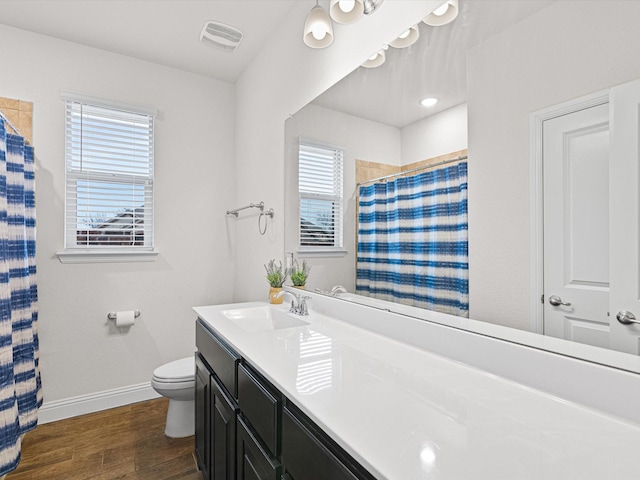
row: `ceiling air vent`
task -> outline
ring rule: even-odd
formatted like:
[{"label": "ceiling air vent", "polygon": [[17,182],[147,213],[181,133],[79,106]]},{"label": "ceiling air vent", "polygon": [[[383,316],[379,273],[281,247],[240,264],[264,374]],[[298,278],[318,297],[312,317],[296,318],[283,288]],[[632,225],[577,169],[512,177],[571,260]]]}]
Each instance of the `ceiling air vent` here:
[{"label": "ceiling air vent", "polygon": [[203,27],[200,36],[200,40],[205,44],[227,52],[232,52],[237,49],[243,37],[242,32],[235,28],[228,25],[212,21],[208,21]]}]

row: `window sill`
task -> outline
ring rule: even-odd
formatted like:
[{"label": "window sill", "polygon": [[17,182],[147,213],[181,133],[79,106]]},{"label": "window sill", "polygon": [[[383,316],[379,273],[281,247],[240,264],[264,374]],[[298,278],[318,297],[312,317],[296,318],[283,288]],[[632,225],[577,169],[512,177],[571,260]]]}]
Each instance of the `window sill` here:
[{"label": "window sill", "polygon": [[302,249],[298,249],[297,253],[299,258],[329,258],[333,257],[337,258],[346,256],[349,252],[347,250],[340,248],[332,249],[326,248],[328,249],[316,249],[310,250]]},{"label": "window sill", "polygon": [[61,252],[57,252],[58,259],[62,263],[76,263],[115,263],[138,262],[154,262],[160,251],[154,250],[132,251],[104,250],[99,251],[87,250],[68,250]]}]

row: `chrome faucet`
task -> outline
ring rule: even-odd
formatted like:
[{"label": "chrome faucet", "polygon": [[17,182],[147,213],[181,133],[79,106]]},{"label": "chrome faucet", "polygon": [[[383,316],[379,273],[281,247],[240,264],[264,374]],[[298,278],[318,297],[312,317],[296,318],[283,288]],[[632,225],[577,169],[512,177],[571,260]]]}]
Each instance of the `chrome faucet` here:
[{"label": "chrome faucet", "polygon": [[338,295],[338,293],[347,293],[347,289],[344,287],[340,285],[333,286],[329,293],[330,296],[334,297]]},{"label": "chrome faucet", "polygon": [[344,287],[340,285],[335,285],[337,286],[332,287],[330,291],[324,291],[320,289],[316,288],[315,291],[324,295],[329,295],[327,296],[335,297],[340,293],[348,293],[347,289]]},{"label": "chrome faucet", "polygon": [[275,294],[273,298],[280,298],[286,295],[288,295],[292,298],[292,302],[291,307],[293,310],[294,306],[294,301],[296,309],[299,301],[298,295],[295,295],[289,291],[283,290]]},{"label": "chrome faucet", "polygon": [[307,304],[307,300],[311,300],[311,297],[309,296],[300,295],[299,298],[298,312],[296,312],[300,315],[305,316],[309,315],[308,307]]},{"label": "chrome faucet", "polygon": [[273,298],[279,298],[285,295],[288,295],[292,298],[291,305],[289,312],[299,315],[303,315],[304,316],[309,315],[308,307],[306,301],[312,298],[311,297],[293,293],[285,290],[280,291]]}]

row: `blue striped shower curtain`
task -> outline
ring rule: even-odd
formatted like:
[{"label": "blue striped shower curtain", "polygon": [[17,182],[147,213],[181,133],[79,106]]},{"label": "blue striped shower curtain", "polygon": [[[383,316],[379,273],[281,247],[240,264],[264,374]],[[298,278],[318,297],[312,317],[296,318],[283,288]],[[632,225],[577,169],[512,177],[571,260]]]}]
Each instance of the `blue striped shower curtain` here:
[{"label": "blue striped shower curtain", "polygon": [[37,409],[42,405],[42,396],[39,366],[39,350],[37,328],[38,317],[35,254],[35,216],[34,159],[33,148],[26,144],[23,137],[7,133],[0,118],[0,476],[16,468],[20,458],[21,436],[37,425]]},{"label": "blue striped shower curtain", "polygon": [[467,210],[467,162],[462,162],[456,165],[390,181],[359,187],[358,243],[356,293],[364,295],[468,318],[468,233]]}]

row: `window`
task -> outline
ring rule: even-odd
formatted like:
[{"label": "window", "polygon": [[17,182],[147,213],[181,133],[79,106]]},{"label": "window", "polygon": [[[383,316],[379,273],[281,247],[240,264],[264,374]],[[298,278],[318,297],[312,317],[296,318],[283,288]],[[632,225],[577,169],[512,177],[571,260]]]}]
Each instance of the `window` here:
[{"label": "window", "polygon": [[66,211],[65,248],[67,253],[79,252],[100,254],[149,251],[153,250],[153,115],[148,109],[117,105],[101,104],[97,101],[77,96],[65,96],[66,106],[66,130],[65,147],[66,169]]},{"label": "window", "polygon": [[301,141],[299,148],[299,246],[301,252],[308,251],[318,252],[322,251],[341,250],[343,245],[343,162],[344,152],[342,148]]}]

